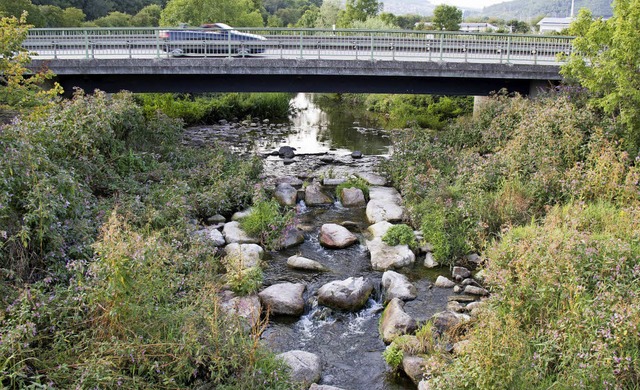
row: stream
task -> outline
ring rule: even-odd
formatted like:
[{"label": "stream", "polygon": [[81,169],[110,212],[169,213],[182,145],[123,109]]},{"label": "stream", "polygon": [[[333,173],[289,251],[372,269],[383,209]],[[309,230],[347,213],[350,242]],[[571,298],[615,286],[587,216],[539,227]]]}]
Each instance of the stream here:
[{"label": "stream", "polygon": [[[380,288],[382,272],[373,270],[363,234],[369,225],[364,208],[345,208],[337,201],[327,206],[307,207],[302,201],[298,205],[297,226],[304,232],[305,240],[301,245],[266,255],[264,270],[264,287],[283,282],[302,283],[306,285],[304,314],[300,317],[272,316],[262,336],[264,343],[276,353],[294,350],[303,350],[318,355],[322,361],[322,376],[319,383],[349,390],[374,390],[415,389],[416,385],[406,375],[393,372],[381,357],[385,347],[377,328],[383,308]],[[357,172],[376,172],[377,165],[392,153],[389,134],[352,107],[341,110],[331,110],[331,115],[318,108],[310,95],[298,94],[291,102],[296,111],[288,123],[278,124],[255,120],[234,124],[225,122],[214,126],[201,126],[188,129],[186,137],[189,143],[204,144],[212,141],[221,142],[239,153],[257,153],[264,156],[264,183],[273,185],[279,177],[290,176],[309,182],[315,178],[346,178]],[[435,277],[449,270],[429,270],[423,266],[423,257],[418,257],[414,265],[397,271],[407,276],[417,289],[417,299],[407,302],[403,309],[419,323],[423,323],[436,313],[445,309],[451,290],[432,287]],[[363,309],[353,313],[329,309],[317,304],[317,291],[323,285],[331,281],[361,276],[374,283],[374,292]],[[318,237],[321,225],[327,223],[341,224],[349,220],[349,230],[358,237],[359,243],[344,249],[327,249],[320,245]],[[286,266],[287,258],[297,255],[316,260],[329,268],[328,272],[316,272],[293,270]],[[273,151],[284,145],[294,147],[296,155],[292,163],[285,164]],[[363,153],[363,158],[355,159],[350,155],[357,150]]]}]

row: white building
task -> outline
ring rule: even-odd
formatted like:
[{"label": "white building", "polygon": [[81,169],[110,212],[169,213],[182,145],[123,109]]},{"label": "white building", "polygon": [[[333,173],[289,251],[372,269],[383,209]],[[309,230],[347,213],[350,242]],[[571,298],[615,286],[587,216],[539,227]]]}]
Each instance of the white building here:
[{"label": "white building", "polygon": [[460,31],[471,32],[493,32],[499,29],[498,28],[498,27],[489,23],[460,23]]},{"label": "white building", "polygon": [[536,24],[539,26],[539,30],[542,34],[550,32],[560,32],[568,28],[571,23],[574,19],[569,17],[562,18],[552,17],[546,17],[541,20]]}]

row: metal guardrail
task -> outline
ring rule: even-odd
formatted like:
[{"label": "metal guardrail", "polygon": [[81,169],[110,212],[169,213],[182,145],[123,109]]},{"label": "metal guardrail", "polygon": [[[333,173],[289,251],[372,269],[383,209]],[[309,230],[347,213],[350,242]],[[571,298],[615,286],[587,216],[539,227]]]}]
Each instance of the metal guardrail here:
[{"label": "metal guardrail", "polygon": [[[386,31],[273,28],[237,28],[232,31],[261,35],[266,40],[238,40],[230,33],[225,40],[166,40],[161,37],[163,31],[185,31],[185,29],[151,28],[72,28],[68,29],[31,29],[23,47],[32,53],[35,58],[69,59],[86,58],[166,58],[180,54],[223,57],[248,56],[258,55],[270,58],[385,60],[400,61],[432,61],[455,62],[520,63],[557,65],[559,61],[557,57],[560,53],[568,54],[572,53],[572,37],[554,36],[426,31],[391,30]],[[205,29],[189,28],[196,31]]]}]

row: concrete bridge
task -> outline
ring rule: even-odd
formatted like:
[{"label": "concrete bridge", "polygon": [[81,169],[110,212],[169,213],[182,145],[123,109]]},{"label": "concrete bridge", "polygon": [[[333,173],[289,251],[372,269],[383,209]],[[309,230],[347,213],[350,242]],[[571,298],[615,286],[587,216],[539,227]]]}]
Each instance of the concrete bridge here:
[{"label": "concrete bridge", "polygon": [[[259,41],[245,42],[227,35],[223,42],[213,42],[205,40],[169,41],[161,39],[163,31],[156,29],[70,29],[33,29],[24,46],[34,54],[33,69],[50,68],[56,75],[67,92],[78,86],[88,91],[97,88],[111,92],[123,89],[138,92],[348,92],[373,93],[417,93],[463,95],[487,95],[502,88],[526,94],[560,81],[558,53],[571,53],[571,38],[523,35],[434,32],[283,29],[264,29],[247,31],[264,38]],[[176,46],[192,49],[190,55],[175,51]],[[244,49],[250,45],[252,52]]]}]

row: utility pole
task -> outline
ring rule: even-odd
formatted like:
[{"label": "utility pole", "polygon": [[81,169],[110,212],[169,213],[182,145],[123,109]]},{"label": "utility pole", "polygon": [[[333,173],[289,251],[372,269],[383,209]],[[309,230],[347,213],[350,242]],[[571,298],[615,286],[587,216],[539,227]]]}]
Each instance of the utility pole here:
[{"label": "utility pole", "polygon": [[571,3],[570,19],[571,18],[575,17],[574,16],[574,4],[575,0],[572,0]]}]

